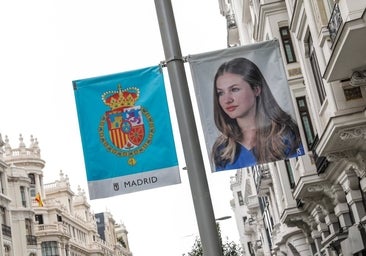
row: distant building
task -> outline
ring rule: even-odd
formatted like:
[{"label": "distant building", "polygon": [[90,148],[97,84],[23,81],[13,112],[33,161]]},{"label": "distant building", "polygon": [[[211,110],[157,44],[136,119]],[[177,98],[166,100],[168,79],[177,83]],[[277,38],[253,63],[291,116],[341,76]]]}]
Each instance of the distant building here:
[{"label": "distant building", "polygon": [[284,161],[280,161],[252,168],[238,170],[230,183],[234,198],[231,202],[235,214],[242,243],[247,255],[366,255],[366,80],[366,0],[319,0],[315,1],[293,0],[219,0],[221,14],[227,19],[227,37],[228,47],[232,47],[274,39],[279,40],[281,50],[303,143],[307,152],[305,156]]},{"label": "distant building", "polygon": [[18,148],[11,148],[7,136],[3,142],[0,136],[0,186],[1,190],[0,197],[0,203],[2,232],[0,236],[1,250],[0,255],[11,256],[103,256],[132,256],[128,246],[127,232],[125,228],[121,234],[120,226],[116,225],[111,213],[103,213],[108,219],[108,225],[103,238],[98,234],[96,218],[91,209],[84,192],[79,187],[76,195],[70,188],[69,178],[60,171],[60,179],[48,184],[43,184],[43,170],[45,163],[41,158],[37,140],[31,137],[31,145],[27,148],[20,135]]},{"label": "distant building", "polygon": [[120,251],[124,251],[125,254],[113,254],[116,255],[131,255],[133,254],[128,254],[130,250],[129,251],[129,247],[127,235],[128,232],[123,224],[116,224],[111,214],[107,212],[102,212],[104,213],[99,213],[95,214],[95,217],[97,225],[97,230],[100,237],[106,244],[116,244],[119,248]]},{"label": "distant building", "polygon": [[[12,221],[11,212],[11,208],[10,206],[11,200],[9,196],[8,180],[7,175],[7,171],[8,165],[3,161],[0,156],[0,221],[1,225],[0,242],[0,255],[12,255],[10,253],[13,247],[12,238],[12,232],[11,225]],[[5,143],[2,138],[0,133],[0,153],[1,149]]]}]

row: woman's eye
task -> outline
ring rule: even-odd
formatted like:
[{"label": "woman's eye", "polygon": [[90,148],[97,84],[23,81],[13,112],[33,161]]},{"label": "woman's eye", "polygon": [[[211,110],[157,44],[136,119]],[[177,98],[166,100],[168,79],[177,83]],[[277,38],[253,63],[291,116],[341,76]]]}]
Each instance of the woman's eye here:
[{"label": "woman's eye", "polygon": [[218,91],[216,94],[218,95],[216,96],[222,96],[223,94],[223,92],[222,91]]},{"label": "woman's eye", "polygon": [[232,90],[232,92],[236,92],[240,90],[241,89],[237,87],[233,87]]}]

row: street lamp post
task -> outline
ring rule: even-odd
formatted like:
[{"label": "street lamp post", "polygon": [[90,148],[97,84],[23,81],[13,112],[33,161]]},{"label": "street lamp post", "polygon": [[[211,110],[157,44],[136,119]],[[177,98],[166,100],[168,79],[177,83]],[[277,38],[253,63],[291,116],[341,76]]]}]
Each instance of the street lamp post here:
[{"label": "street lamp post", "polygon": [[216,221],[220,221],[229,219],[233,216],[222,216],[224,217],[217,218]]},{"label": "street lamp post", "polygon": [[166,65],[168,70],[176,113],[177,111],[178,122],[185,158],[187,165],[192,197],[196,215],[197,222],[202,243],[203,251],[205,256],[223,256],[219,244],[219,239],[216,227],[209,189],[197,131],[186,77],[177,31],[175,24],[174,15],[171,2],[170,0],[155,0],[155,4],[156,8],[166,61]]},{"label": "street lamp post", "polygon": [[226,216],[220,217],[215,219],[216,221],[216,225],[218,230],[219,238],[221,243],[221,247],[223,242],[222,240],[222,236],[221,229],[219,222],[222,221],[226,220],[231,218],[232,217],[228,215]]}]

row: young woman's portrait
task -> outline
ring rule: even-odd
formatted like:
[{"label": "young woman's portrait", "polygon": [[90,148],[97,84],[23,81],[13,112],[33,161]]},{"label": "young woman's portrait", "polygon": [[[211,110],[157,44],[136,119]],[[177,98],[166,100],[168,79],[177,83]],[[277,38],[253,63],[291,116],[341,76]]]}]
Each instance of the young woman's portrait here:
[{"label": "young woman's portrait", "polygon": [[298,127],[295,120],[295,113],[282,59],[280,54],[278,41],[277,40],[240,47],[230,48],[214,52],[196,55],[190,58],[191,70],[207,148],[213,171],[218,171],[236,169],[296,157],[304,154],[304,149],[302,144]]},{"label": "young woman's portrait", "polygon": [[212,157],[216,167],[216,171],[226,169],[236,169],[242,167],[265,163],[294,157],[303,154],[303,150],[297,125],[290,115],[283,111],[276,101],[272,94],[266,81],[258,67],[251,61],[245,58],[236,58],[222,64],[217,71],[214,78],[213,105],[213,112],[215,124],[218,129],[221,133],[216,140],[212,148]]}]

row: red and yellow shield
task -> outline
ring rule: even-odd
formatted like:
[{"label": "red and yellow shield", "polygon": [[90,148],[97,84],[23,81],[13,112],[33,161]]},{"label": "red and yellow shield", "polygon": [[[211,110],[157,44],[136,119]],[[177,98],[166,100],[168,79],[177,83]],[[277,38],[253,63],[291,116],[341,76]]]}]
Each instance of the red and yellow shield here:
[{"label": "red and yellow shield", "polygon": [[130,107],[120,108],[109,111],[106,112],[106,118],[110,139],[115,146],[121,149],[131,149],[139,146],[142,142],[145,136],[145,131],[143,119],[140,106],[134,106]]}]

